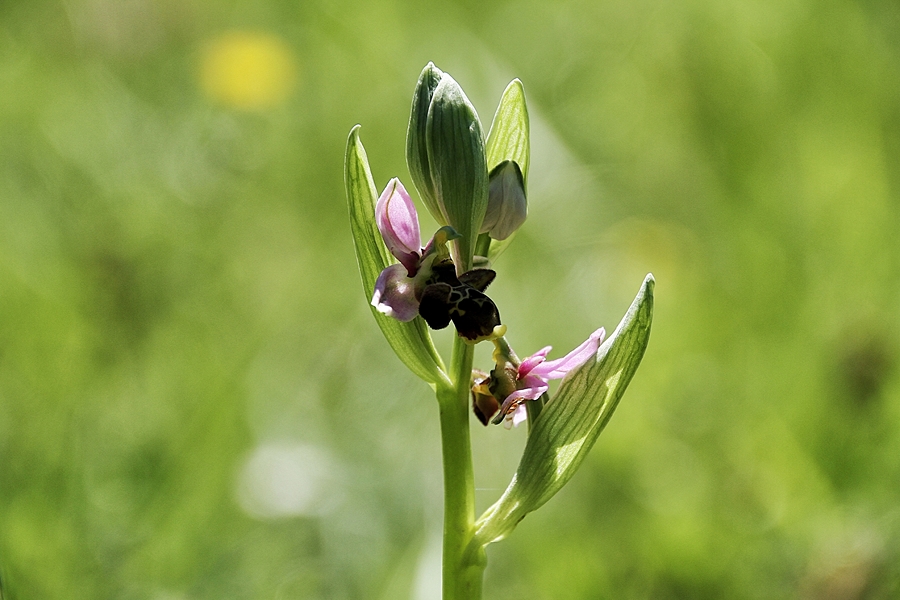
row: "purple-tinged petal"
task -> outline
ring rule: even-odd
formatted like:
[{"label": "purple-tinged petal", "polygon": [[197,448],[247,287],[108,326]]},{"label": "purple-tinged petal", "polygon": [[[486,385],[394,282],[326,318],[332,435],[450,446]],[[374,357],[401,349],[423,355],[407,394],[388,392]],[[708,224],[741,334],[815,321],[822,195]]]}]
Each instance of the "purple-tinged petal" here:
[{"label": "purple-tinged petal", "polygon": [[552,348],[551,346],[547,346],[522,361],[518,368],[518,374],[519,378],[522,378],[529,374],[536,366],[544,362],[548,353]]},{"label": "purple-tinged petal", "polygon": [[523,378],[519,378],[517,386],[520,391],[525,391],[526,389],[535,390],[536,395],[532,394],[526,395],[527,399],[535,399],[547,390],[548,384],[547,380],[533,374],[529,374]]},{"label": "purple-tinged petal", "polygon": [[500,414],[506,415],[514,403],[520,403],[526,400],[535,400],[548,390],[548,386],[546,382],[537,378],[526,380],[524,383],[529,386],[515,391],[511,393],[505,398],[500,410]]},{"label": "purple-tinged petal", "polygon": [[506,416],[504,420],[504,426],[507,430],[513,427],[518,427],[519,424],[527,420],[527,407],[523,404],[519,404],[516,409]]},{"label": "purple-tinged petal", "polygon": [[410,197],[399,179],[392,178],[379,198],[375,208],[376,224],[388,249],[406,268],[410,277],[415,274],[421,250],[421,240],[416,209]]},{"label": "purple-tinged petal", "polygon": [[417,316],[419,303],[415,298],[414,287],[414,280],[406,276],[406,268],[401,264],[395,264],[384,269],[377,279],[371,303],[378,311],[400,321],[407,322],[412,320]]},{"label": "purple-tinged petal", "polygon": [[544,382],[534,382],[531,386],[514,392],[507,397],[506,401],[525,400],[534,400],[540,398],[540,396],[548,390],[548,385]]},{"label": "purple-tinged petal", "polygon": [[583,364],[593,356],[595,355],[605,335],[605,330],[601,328],[592,333],[586,341],[564,357],[556,360],[543,362],[535,367],[531,370],[531,375],[540,377],[546,380],[555,379],[560,379],[566,375],[569,371]]}]

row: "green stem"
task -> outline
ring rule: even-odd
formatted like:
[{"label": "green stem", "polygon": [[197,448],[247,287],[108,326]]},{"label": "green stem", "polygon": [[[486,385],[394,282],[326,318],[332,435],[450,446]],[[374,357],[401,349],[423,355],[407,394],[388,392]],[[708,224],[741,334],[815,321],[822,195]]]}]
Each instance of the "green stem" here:
[{"label": "green stem", "polygon": [[486,563],[484,553],[465,553],[474,533],[475,510],[474,487],[469,424],[469,398],[474,347],[457,337],[454,342],[450,370],[452,386],[443,385],[437,388],[440,414],[444,476],[444,527],[442,580],[443,584],[443,600],[479,600],[481,596],[483,573]]}]

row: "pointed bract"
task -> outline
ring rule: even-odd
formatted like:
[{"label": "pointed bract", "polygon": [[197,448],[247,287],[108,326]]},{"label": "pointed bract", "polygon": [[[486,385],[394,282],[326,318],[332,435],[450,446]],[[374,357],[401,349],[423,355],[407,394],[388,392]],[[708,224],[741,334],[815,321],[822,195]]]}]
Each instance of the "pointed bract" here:
[{"label": "pointed bract", "polygon": [[[530,160],[530,125],[523,84],[517,78],[509,83],[502,95],[491,124],[485,147],[487,163],[490,174],[489,203],[481,233],[490,233],[491,243],[487,255],[492,260],[496,259],[509,244],[516,229],[522,225],[527,214],[526,194]],[[513,163],[517,166],[514,178],[509,165]]]},{"label": "pointed bract", "polygon": [[516,162],[520,168],[525,182],[527,183],[530,163],[530,122],[523,83],[518,79],[513,79],[503,93],[493,118],[485,146],[488,168],[492,170],[503,161],[508,160]]},{"label": "pointed bract", "polygon": [[[502,496],[476,523],[476,534],[470,547],[479,548],[507,536],[526,515],[540,507],[570,480],[608,422],[640,363],[649,339],[653,308],[653,278],[649,274],[630,307],[614,332],[587,361],[569,371],[553,399],[543,407],[539,417],[533,422],[519,467],[509,486]],[[582,353],[581,347],[569,355]]]}]

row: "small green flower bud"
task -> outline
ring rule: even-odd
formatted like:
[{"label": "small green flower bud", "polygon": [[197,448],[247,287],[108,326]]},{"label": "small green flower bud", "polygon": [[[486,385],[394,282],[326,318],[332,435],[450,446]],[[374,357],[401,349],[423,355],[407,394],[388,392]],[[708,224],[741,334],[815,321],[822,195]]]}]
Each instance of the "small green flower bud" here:
[{"label": "small green flower bud", "polygon": [[498,240],[505,240],[523,224],[527,215],[527,204],[523,174],[517,163],[510,160],[506,160],[497,165],[490,174],[489,181],[489,187],[488,206],[480,233],[490,233],[491,238]]}]

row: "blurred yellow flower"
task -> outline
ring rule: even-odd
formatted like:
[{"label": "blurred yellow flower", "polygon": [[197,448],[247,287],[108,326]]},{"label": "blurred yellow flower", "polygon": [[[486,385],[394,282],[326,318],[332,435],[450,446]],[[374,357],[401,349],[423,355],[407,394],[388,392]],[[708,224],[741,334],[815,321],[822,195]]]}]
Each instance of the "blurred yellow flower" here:
[{"label": "blurred yellow flower", "polygon": [[210,41],[203,50],[200,65],[200,83],[206,94],[216,101],[231,107],[247,110],[256,110],[272,107],[285,100],[294,82],[295,74],[294,57],[285,42],[272,34],[261,32],[244,32],[236,31],[223,34]]}]

